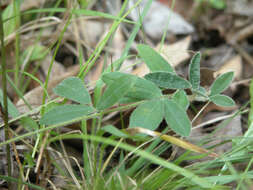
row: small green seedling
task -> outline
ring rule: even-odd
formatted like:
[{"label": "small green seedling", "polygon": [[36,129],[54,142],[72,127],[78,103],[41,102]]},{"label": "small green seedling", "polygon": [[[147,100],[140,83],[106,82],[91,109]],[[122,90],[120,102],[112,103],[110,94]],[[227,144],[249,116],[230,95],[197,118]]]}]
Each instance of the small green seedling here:
[{"label": "small green seedling", "polygon": [[[81,120],[82,116],[101,112],[106,113],[106,110],[110,110],[116,103],[133,105],[137,106],[130,116],[129,128],[140,127],[155,131],[164,118],[168,125],[173,131],[182,136],[189,136],[191,131],[191,122],[186,112],[190,103],[189,97],[185,90],[189,88],[192,92],[192,97],[196,97],[200,96],[205,100],[220,106],[233,106],[235,103],[230,97],[220,94],[229,86],[233,79],[233,72],[224,73],[217,78],[211,86],[209,91],[200,85],[200,64],[201,56],[200,51],[196,53],[191,60],[189,68],[189,80],[180,77],[166,60],[158,53],[150,47],[146,45],[140,44],[137,47],[140,58],[146,63],[151,72],[142,78],[129,74],[118,72],[114,72],[103,74],[101,79],[107,86],[95,108],[93,108],[91,98],[86,88],[83,83],[79,78],[73,77],[63,80],[54,90],[55,94],[79,103],[78,105],[64,105],[56,107],[45,114],[40,121],[41,124],[49,125]],[[164,95],[161,91],[165,89],[172,89],[177,90],[173,93]]]}]

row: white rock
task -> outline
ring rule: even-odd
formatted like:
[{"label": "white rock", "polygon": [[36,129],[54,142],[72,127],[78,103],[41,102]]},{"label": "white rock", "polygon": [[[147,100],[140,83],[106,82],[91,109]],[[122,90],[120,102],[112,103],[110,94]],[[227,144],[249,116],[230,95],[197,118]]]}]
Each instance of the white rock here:
[{"label": "white rock", "polygon": [[[175,34],[189,34],[193,32],[194,32],[194,28],[191,24],[184,20],[184,18],[159,2],[153,1],[149,10],[146,16],[143,21],[143,26],[144,30],[150,37],[154,39],[158,39],[162,37],[165,28],[168,32]],[[144,0],[140,3],[139,7],[135,8],[130,14],[130,17],[135,21],[137,21],[143,10],[148,0]],[[131,8],[136,2],[136,0],[130,0],[129,3],[129,8]],[[168,25],[167,30],[166,28]]]}]

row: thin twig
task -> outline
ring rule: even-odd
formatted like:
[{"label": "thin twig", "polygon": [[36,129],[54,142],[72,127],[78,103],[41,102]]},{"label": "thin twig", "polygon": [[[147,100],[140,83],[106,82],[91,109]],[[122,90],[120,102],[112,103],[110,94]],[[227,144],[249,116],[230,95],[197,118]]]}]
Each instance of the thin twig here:
[{"label": "thin twig", "polygon": [[235,43],[233,44],[232,45],[237,52],[251,65],[253,66],[253,60],[252,56],[245,51],[239,44]]},{"label": "thin twig", "polygon": [[192,119],[191,123],[193,124],[194,122],[204,110],[209,104],[210,102],[209,100],[201,109],[193,119]]},{"label": "thin twig", "polygon": [[233,44],[238,43],[242,41],[247,38],[253,34],[253,24],[251,24],[247,26],[234,35],[229,41],[230,44]]},{"label": "thin twig", "polygon": [[[221,121],[232,117],[236,114],[234,113],[231,114],[215,118],[208,121],[202,123],[193,127],[192,130],[194,130],[205,126],[208,125]],[[245,110],[241,113],[245,113],[249,111],[250,110]]]}]

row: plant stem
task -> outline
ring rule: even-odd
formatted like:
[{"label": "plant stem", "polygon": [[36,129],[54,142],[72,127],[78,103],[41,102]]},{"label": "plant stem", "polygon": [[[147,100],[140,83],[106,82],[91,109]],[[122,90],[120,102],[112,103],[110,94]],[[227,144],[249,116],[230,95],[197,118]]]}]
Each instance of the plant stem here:
[{"label": "plant stem", "polygon": [[[19,72],[20,56],[20,45],[19,47],[20,41],[20,33],[18,32],[16,34],[15,39],[16,37],[15,42],[15,55],[16,61],[15,68],[14,83],[17,85],[15,86],[19,86],[19,82],[18,78]],[[20,26],[20,2],[14,1],[13,2],[13,13],[14,11],[16,15],[19,15],[15,17],[15,26],[17,31],[18,31],[18,30]]]},{"label": "plant stem", "polygon": [[0,147],[6,144],[20,140],[33,135],[42,133],[43,132],[55,129],[73,123],[83,120],[93,119],[94,118],[99,117],[101,113],[104,114],[113,113],[111,112],[121,111],[136,107],[137,106],[145,102],[146,101],[140,101],[138,102],[129,104],[118,107],[105,110],[100,112],[96,112],[92,114],[88,115],[85,115],[72,120],[61,123],[48,126],[47,127],[36,130],[26,133],[22,135],[17,136],[4,142],[0,142]]},{"label": "plant stem", "polygon": [[[4,29],[2,17],[2,13],[1,2],[0,4],[0,34],[1,46],[1,50],[2,74],[2,81],[3,99],[3,113],[4,127],[5,137],[5,141],[9,140],[9,132],[8,115],[8,108],[7,95],[7,91],[6,72],[6,55],[4,43]],[[6,144],[6,156],[8,168],[8,176],[11,177],[11,160],[10,145],[8,144]],[[10,188],[11,183],[9,181],[8,186]]]}]

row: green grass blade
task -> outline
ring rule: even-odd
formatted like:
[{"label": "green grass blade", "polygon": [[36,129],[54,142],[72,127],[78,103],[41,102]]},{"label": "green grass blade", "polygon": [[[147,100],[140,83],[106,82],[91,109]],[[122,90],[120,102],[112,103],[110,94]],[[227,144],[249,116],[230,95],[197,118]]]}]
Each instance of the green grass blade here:
[{"label": "green grass blade", "polygon": [[[1,179],[11,182],[20,183],[20,180],[16,178],[12,177],[8,177],[6,176],[0,175],[0,179]],[[30,187],[34,189],[42,190],[46,190],[45,189],[39,186],[26,182],[21,182],[21,183]]]},{"label": "green grass blade", "polygon": [[66,135],[61,135],[57,137],[53,138],[50,139],[50,143],[51,142],[61,139],[85,139],[98,142],[107,144],[120,147],[121,148],[128,151],[133,151],[133,153],[150,161],[155,164],[157,164],[164,167],[165,168],[172,170],[177,173],[187,178],[194,183],[200,187],[205,188],[213,188],[214,186],[208,181],[203,178],[199,177],[189,170],[187,170],[167,161],[163,159],[148,152],[138,149],[137,151],[136,148],[130,145],[124,143],[118,144],[118,142],[108,138],[103,138],[103,137],[87,135],[79,134],[68,134]]}]

